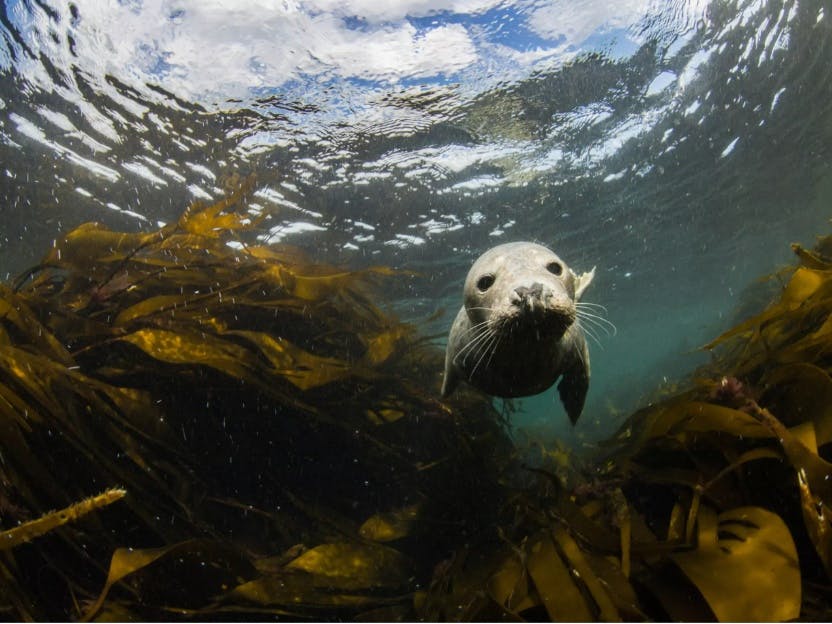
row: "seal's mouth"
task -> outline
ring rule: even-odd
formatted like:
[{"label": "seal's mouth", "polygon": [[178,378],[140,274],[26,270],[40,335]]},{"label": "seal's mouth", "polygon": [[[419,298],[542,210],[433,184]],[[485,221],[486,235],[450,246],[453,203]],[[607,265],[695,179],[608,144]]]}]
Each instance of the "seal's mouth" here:
[{"label": "seal's mouth", "polygon": [[530,286],[517,287],[512,293],[511,298],[512,310],[506,319],[509,328],[513,333],[528,331],[533,331],[540,335],[553,336],[559,339],[576,320],[576,310],[570,299],[558,296],[540,283],[535,283]]}]

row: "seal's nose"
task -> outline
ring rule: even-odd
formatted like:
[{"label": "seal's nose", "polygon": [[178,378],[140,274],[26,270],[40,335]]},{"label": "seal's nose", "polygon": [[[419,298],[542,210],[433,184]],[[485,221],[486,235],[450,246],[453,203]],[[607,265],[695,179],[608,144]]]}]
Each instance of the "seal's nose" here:
[{"label": "seal's nose", "polygon": [[543,292],[543,285],[538,282],[534,282],[530,287],[522,286],[515,289],[515,293],[522,299],[534,298],[541,299]]},{"label": "seal's nose", "polygon": [[535,301],[539,301],[543,298],[544,288],[543,284],[536,282],[529,286],[522,286],[515,289],[513,294],[512,301],[515,305],[528,305]]}]

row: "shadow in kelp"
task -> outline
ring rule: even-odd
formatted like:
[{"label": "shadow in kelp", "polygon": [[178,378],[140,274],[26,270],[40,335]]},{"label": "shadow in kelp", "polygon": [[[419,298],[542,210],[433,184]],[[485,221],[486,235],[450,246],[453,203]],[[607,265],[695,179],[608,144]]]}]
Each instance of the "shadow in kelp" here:
[{"label": "shadow in kelp", "polygon": [[237,237],[255,226],[243,209],[251,183],[216,205],[192,205],[177,222],[150,233],[124,235],[89,223],[65,235],[39,265],[0,291],[0,393],[2,510],[0,610],[15,619],[192,619],[247,618],[429,620],[787,619],[828,617],[830,466],[824,454],[832,435],[829,323],[832,289],[828,238],[813,253],[796,247],[800,259],[778,301],[713,342],[721,355],[688,390],[632,415],[600,456],[577,458],[568,448],[535,444],[535,467],[525,466],[490,399],[465,390],[446,403],[438,399],[443,353],[377,304],[379,285],[403,275],[384,266],[355,271],[315,263],[295,248],[246,246]]}]

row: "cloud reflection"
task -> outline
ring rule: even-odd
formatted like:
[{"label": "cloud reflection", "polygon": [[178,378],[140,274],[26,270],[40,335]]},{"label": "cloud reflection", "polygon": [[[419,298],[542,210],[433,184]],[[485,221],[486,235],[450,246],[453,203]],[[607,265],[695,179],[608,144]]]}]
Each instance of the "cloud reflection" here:
[{"label": "cloud reflection", "polygon": [[185,3],[180,0],[148,0],[116,3],[81,0],[74,11],[59,6],[55,8],[64,23],[71,23],[74,48],[87,73],[116,76],[130,84],[159,83],[183,98],[214,105],[231,98],[244,98],[295,82],[348,79],[390,84],[431,78],[448,79],[479,65],[532,65],[540,59],[575,51],[594,33],[631,26],[648,10],[648,0],[629,0],[620,3],[586,2],[509,3],[496,0],[400,0],[391,2],[331,0],[261,0],[239,4],[215,0]]}]

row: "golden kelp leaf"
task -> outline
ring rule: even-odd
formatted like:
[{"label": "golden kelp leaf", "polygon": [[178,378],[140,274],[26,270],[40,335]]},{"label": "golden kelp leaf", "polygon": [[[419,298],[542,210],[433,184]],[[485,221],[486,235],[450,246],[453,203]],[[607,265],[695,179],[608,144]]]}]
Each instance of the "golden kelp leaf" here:
[{"label": "golden kelp leaf", "polygon": [[306,276],[298,274],[287,266],[270,264],[262,268],[262,274],[294,296],[307,301],[316,301],[332,294],[340,288],[357,282],[359,274],[355,272],[342,272],[317,276]]},{"label": "golden kelp leaf", "polygon": [[828,504],[832,504],[832,464],[821,458],[817,453],[817,448],[809,448],[780,422],[769,410],[762,408],[751,400],[748,405],[754,417],[759,419],[778,439],[785,454],[797,472],[804,478],[815,495],[819,496]]},{"label": "golden kelp leaf", "polygon": [[127,576],[149,565],[181,545],[175,544],[164,547],[152,549],[143,549],[119,548],[113,553],[106,581],[99,597],[89,608],[81,621],[90,621],[100,609],[113,585]]},{"label": "golden kelp leaf", "polygon": [[279,606],[299,608],[304,607],[322,609],[327,607],[344,608],[368,607],[387,602],[382,599],[360,593],[350,593],[351,591],[364,589],[357,583],[351,583],[349,579],[338,579],[338,583],[333,583],[330,577],[325,577],[299,570],[287,570],[282,572],[262,577],[239,585],[226,595],[225,599],[234,603],[241,600],[265,606]]},{"label": "golden kelp leaf", "polygon": [[772,437],[772,433],[752,416],[744,412],[715,404],[697,401],[676,401],[653,409],[646,420],[644,431],[642,435],[643,440],[682,433],[719,432],[749,438],[759,438]]},{"label": "golden kelp leaf", "polygon": [[[14,347],[7,347],[0,351],[0,370],[15,382],[20,389],[31,396],[39,405],[40,409],[54,413],[61,413],[63,406],[55,394],[56,387],[55,379],[65,380],[66,371],[63,366],[47,358],[33,354],[26,350]],[[33,409],[33,415],[39,410]]]},{"label": "golden kelp leaf", "polygon": [[[103,604],[112,586],[129,576],[138,573],[142,574],[141,583],[137,585],[140,602],[150,603],[154,598],[164,603],[166,599],[187,601],[212,599],[232,585],[252,576],[255,572],[255,568],[239,548],[225,542],[201,539],[190,539],[163,547],[150,549],[135,549],[121,548],[114,550],[106,582],[99,597],[83,617],[85,622],[94,617]],[[178,573],[182,578],[165,578]],[[152,565],[153,570],[144,570]]]},{"label": "golden kelp leaf", "polygon": [[626,499],[620,488],[616,488],[610,495],[610,501],[613,508],[615,523],[619,528],[621,545],[621,555],[620,564],[622,573],[625,578],[630,577],[631,563],[632,526],[630,510]]},{"label": "golden kelp leaf", "polygon": [[339,359],[316,356],[300,348],[283,338],[279,337],[275,338],[263,332],[238,330],[226,332],[228,334],[242,336],[257,346],[280,375],[301,390],[306,390],[339,380],[355,372],[349,364]]},{"label": "golden kelp leaf", "polygon": [[184,215],[179,222],[180,227],[191,233],[202,236],[216,238],[228,231],[238,231],[252,226],[252,220],[250,215],[243,213],[228,213],[220,214],[224,206],[219,203],[200,210],[195,210]]},{"label": "golden kelp leaf", "polygon": [[395,351],[400,340],[410,332],[406,326],[402,325],[372,336],[367,342],[367,352],[365,358],[369,365],[377,365],[382,363],[388,359]]},{"label": "golden kelp leaf", "polygon": [[813,427],[818,447],[832,441],[832,380],[826,371],[812,364],[802,362],[778,367],[763,377],[760,384],[767,388],[761,400],[775,413],[788,416],[787,422],[792,425],[805,422]]},{"label": "golden kelp leaf", "polygon": [[133,254],[139,249],[160,239],[161,232],[153,232],[146,234],[129,234],[122,232],[112,232],[99,223],[83,223],[69,233],[60,240],[45,258],[44,263],[55,264],[62,266],[69,266],[84,270],[88,269],[96,263],[112,261],[121,261],[129,254]]},{"label": "golden kelp leaf", "polygon": [[211,205],[205,206],[199,201],[193,202],[184,212],[178,223],[179,227],[189,232],[207,237],[219,237],[224,231],[237,230],[254,227],[266,214],[252,220],[251,215],[243,211],[248,195],[253,191],[257,178],[252,174],[246,178],[240,186],[226,196]]},{"label": "golden kelp leaf", "polygon": [[490,597],[485,590],[491,577],[508,554],[508,549],[501,544],[493,548],[469,548],[464,546],[460,549],[455,551],[451,558],[441,561],[435,566],[429,588],[424,600],[414,600],[420,619],[428,621],[495,621],[507,619],[512,622],[516,617],[509,614]]},{"label": "golden kelp leaf", "polygon": [[[120,311],[112,324],[117,327],[123,326],[139,318],[145,317],[161,313],[174,311],[178,308],[183,308],[201,299],[205,298],[205,295],[186,296],[184,295],[160,295],[150,297]],[[212,294],[211,297],[215,298],[217,296]]]},{"label": "golden kelp leaf", "polygon": [[379,424],[395,422],[405,416],[405,412],[399,409],[383,408],[371,413],[379,419]]},{"label": "golden kelp leaf", "polygon": [[800,260],[801,264],[808,269],[821,270],[827,270],[832,268],[831,264],[825,260],[817,253],[806,249],[799,244],[792,244],[791,247]]},{"label": "golden kelp leaf", "polygon": [[[270,245],[266,246],[258,245],[251,245],[246,248],[247,253],[253,258],[265,260],[271,263],[295,266],[312,265],[310,254],[301,248],[290,244],[282,244],[278,246]],[[312,266],[317,270],[325,272],[337,272],[334,268],[319,261]]]},{"label": "golden kelp leaf", "polygon": [[[261,275],[263,280],[279,286],[295,297],[309,301],[318,301],[343,289],[354,288],[367,283],[368,277],[375,275],[396,275],[400,273],[389,268],[381,266],[352,271],[346,271],[332,267],[309,265],[293,267],[285,263],[282,254],[255,249],[255,256],[279,261],[261,266]],[[290,259],[296,258],[298,254],[288,254]]]},{"label": "golden kelp leaf", "polygon": [[[10,420],[16,422],[19,427],[25,431],[30,432],[33,424],[29,421],[42,422],[43,420],[38,410],[21,397],[18,393],[6,384],[0,383],[0,414],[2,414]],[[0,432],[7,434],[11,432],[12,428],[8,427],[4,427]],[[3,372],[7,375],[7,370]]]},{"label": "golden kelp leaf", "polygon": [[789,432],[802,444],[813,452],[817,452],[818,446],[817,432],[814,423],[810,421],[788,428]]},{"label": "golden kelp leaf", "polygon": [[832,235],[822,235],[817,237],[813,250],[823,258],[832,258]]},{"label": "golden kelp leaf", "polygon": [[786,287],[781,297],[780,302],[785,305],[793,308],[801,304],[807,299],[815,294],[822,285],[830,280],[830,274],[826,272],[803,267],[799,267],[795,272]]},{"label": "golden kelp leaf", "polygon": [[782,320],[785,314],[796,309],[820,289],[829,290],[832,286],[829,272],[800,267],[795,270],[779,300],[767,308],[761,313],[739,324],[721,335],[702,348],[710,350],[734,337],[753,332],[759,332],[761,328],[767,327],[768,333],[772,333],[772,328],[766,325],[773,321]]},{"label": "golden kelp leaf", "polygon": [[141,622],[147,618],[142,618],[139,614],[131,610],[127,605],[114,601],[109,601],[100,608],[96,615],[91,621],[103,623],[108,622]]},{"label": "golden kelp leaf", "polygon": [[[832,349],[832,316],[827,317],[824,323],[816,330],[810,333],[801,332],[797,329],[813,311],[807,310],[800,314],[794,313],[794,318],[783,318],[783,324],[792,330],[783,340],[776,343],[777,349],[776,355],[773,359],[780,362],[813,362],[822,363]],[[828,313],[828,308],[832,308],[832,299],[828,299],[817,304],[812,308],[824,308],[815,312]]]},{"label": "golden kelp leaf", "polygon": [[526,566],[549,617],[554,621],[588,622],[594,619],[592,612],[569,569],[558,553],[550,536],[546,532],[542,532],[532,540],[528,550]]},{"label": "golden kelp leaf", "polygon": [[670,519],[668,525],[666,539],[667,542],[681,541],[684,539],[685,533],[686,516],[687,514],[683,505],[677,501],[671,511]]},{"label": "golden kelp leaf", "polygon": [[376,544],[342,542],[320,545],[305,552],[285,567],[291,570],[301,570],[311,573],[337,579],[340,587],[349,580],[349,586],[354,588],[397,587],[405,586],[408,580],[409,566],[405,557],[399,552],[391,548]]},{"label": "golden kelp leaf", "polygon": [[786,621],[799,617],[801,602],[801,578],[796,549],[789,529],[780,517],[770,511],[757,507],[742,507],[719,514],[718,522],[708,522],[708,513],[704,507],[699,516],[700,526],[697,549],[673,554],[672,559],[700,591],[719,621]]},{"label": "golden kelp leaf", "polygon": [[395,540],[409,535],[418,520],[422,507],[421,502],[395,510],[373,515],[364,522],[359,529],[359,533],[363,538],[379,542],[386,542]]},{"label": "golden kelp leaf", "polygon": [[155,359],[175,364],[185,364],[209,366],[236,378],[245,378],[249,370],[246,365],[250,358],[249,353],[239,346],[206,334],[194,334],[183,331],[176,332],[158,329],[142,329],[117,339],[133,344]]},{"label": "golden kelp leaf", "polygon": [[753,414],[777,436],[785,454],[796,471],[801,504],[801,510],[808,533],[828,574],[832,577],[832,465],[817,454],[815,435],[804,435],[799,437],[786,427],[772,414],[752,401],[748,403]]},{"label": "golden kelp leaf", "polygon": [[586,557],[595,575],[596,575],[612,601],[619,615],[617,619],[621,619],[625,621],[646,621],[648,618],[639,605],[639,600],[634,589],[618,564],[612,557],[607,557],[584,552]]},{"label": "golden kelp leaf", "polygon": [[709,490],[718,481],[738,468],[746,463],[763,459],[775,459],[781,461],[784,459],[782,452],[772,448],[762,447],[748,450],[741,454],[706,483],[700,487],[703,493]]},{"label": "golden kelp leaf", "polygon": [[563,527],[558,526],[553,529],[553,534],[556,542],[565,556],[569,566],[577,574],[592,596],[600,612],[600,620],[605,621],[616,621],[621,620],[615,606],[592,569],[577,543]]},{"label": "golden kelp leaf", "polygon": [[23,298],[13,293],[4,286],[0,285],[0,323],[10,323],[23,337],[27,341],[39,351],[42,355],[50,357],[67,366],[73,366],[74,362],[68,351],[53,334],[50,330],[38,321]]},{"label": "golden kelp leaf", "polygon": [[501,564],[499,568],[488,580],[487,587],[489,594],[496,603],[509,612],[516,613],[535,606],[540,603],[537,599],[529,596],[528,574],[526,568],[516,554],[512,554]]},{"label": "golden kelp leaf", "polygon": [[828,576],[832,578],[832,506],[812,491],[805,472],[801,470],[798,474],[798,485],[801,501],[801,511],[808,534],[823,564]]}]

